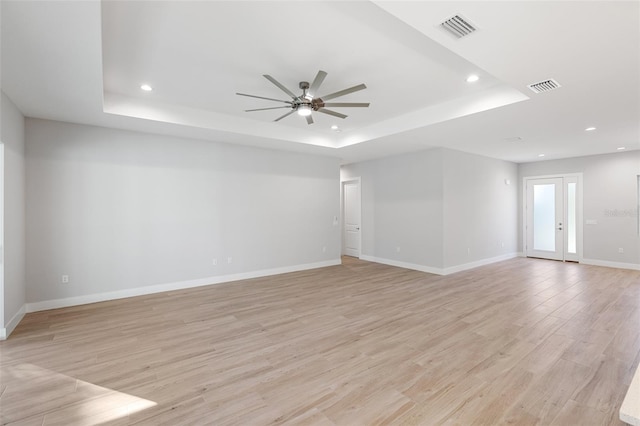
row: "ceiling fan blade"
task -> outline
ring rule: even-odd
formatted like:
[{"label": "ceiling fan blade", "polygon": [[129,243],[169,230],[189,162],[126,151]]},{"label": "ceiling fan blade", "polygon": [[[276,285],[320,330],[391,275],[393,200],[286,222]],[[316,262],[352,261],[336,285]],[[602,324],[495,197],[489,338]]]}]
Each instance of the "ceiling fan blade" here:
[{"label": "ceiling fan blade", "polygon": [[369,107],[370,103],[324,103],[325,108],[326,107]]},{"label": "ceiling fan blade", "polygon": [[311,115],[309,115],[305,117],[307,122],[309,125],[314,123],[314,121]]},{"label": "ceiling fan blade", "polygon": [[291,110],[291,111],[285,114],[274,120],[274,122],[276,122],[290,115],[295,112],[295,110]]},{"label": "ceiling fan blade", "polygon": [[326,95],[319,97],[323,100],[329,100],[338,97],[361,90],[366,89],[366,85],[365,84],[362,84],[355,86],[327,95]]},{"label": "ceiling fan blade", "polygon": [[324,108],[321,108],[316,111],[318,112],[334,116],[343,119],[347,117],[348,116],[331,110],[328,110]]},{"label": "ceiling fan blade", "polygon": [[292,101],[288,101],[271,98],[253,95],[246,94],[242,93],[237,93],[236,91],[236,95],[244,96],[249,97],[261,99],[274,101],[278,102],[282,102],[290,104],[292,104]]},{"label": "ceiling fan blade", "polygon": [[263,76],[287,94],[294,99],[298,98],[297,97],[297,96],[280,83],[272,77],[269,75],[263,75]]},{"label": "ceiling fan blade", "polygon": [[277,106],[279,107],[274,107],[262,108],[245,110],[245,112],[251,112],[258,111],[269,110],[285,108],[291,108],[291,106]]},{"label": "ceiling fan blade", "polygon": [[320,69],[317,74],[309,88],[307,93],[310,97],[314,97],[318,89],[328,74]]}]

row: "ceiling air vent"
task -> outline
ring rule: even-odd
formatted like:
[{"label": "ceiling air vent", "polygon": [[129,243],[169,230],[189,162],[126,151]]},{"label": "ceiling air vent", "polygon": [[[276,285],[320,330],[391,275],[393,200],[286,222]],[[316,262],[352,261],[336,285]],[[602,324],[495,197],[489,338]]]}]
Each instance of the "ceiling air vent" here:
[{"label": "ceiling air vent", "polygon": [[540,93],[545,92],[559,88],[561,85],[556,81],[552,79],[543,81],[526,86],[535,93]]},{"label": "ceiling air vent", "polygon": [[469,35],[477,30],[474,26],[465,19],[459,15],[456,15],[451,18],[441,23],[440,26],[455,37],[459,39]]}]

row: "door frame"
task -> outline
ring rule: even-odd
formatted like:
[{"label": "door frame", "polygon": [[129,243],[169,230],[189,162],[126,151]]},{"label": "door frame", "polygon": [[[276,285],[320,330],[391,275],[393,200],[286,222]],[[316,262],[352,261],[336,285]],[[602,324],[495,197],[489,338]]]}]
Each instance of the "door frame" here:
[{"label": "door frame", "polygon": [[[576,203],[576,240],[577,262],[582,264],[583,260],[583,233],[584,229],[583,218],[583,173],[563,173],[546,175],[530,176],[526,176],[522,178],[522,185],[521,189],[522,199],[522,214],[521,218],[522,222],[522,253],[523,257],[527,257],[527,249],[529,242],[527,240],[528,235],[527,228],[527,185],[530,180],[560,178],[575,178],[577,182]],[[563,222],[566,227],[567,206],[564,202],[566,197],[564,193],[564,184],[563,186],[563,203],[564,215]],[[563,262],[568,259],[564,259],[566,247],[564,247],[566,243],[566,233],[563,243]],[[574,258],[569,261],[576,261]]]},{"label": "door frame", "polygon": [[340,239],[341,243],[340,250],[341,255],[344,255],[344,248],[345,240],[344,242],[345,230],[345,220],[344,201],[345,193],[344,188],[345,184],[357,184],[358,188],[358,202],[360,205],[360,219],[359,217],[360,229],[358,235],[358,254],[357,258],[360,259],[362,255],[362,233],[363,229],[362,220],[362,194],[361,177],[352,177],[354,178],[345,179],[340,181],[340,235]]},{"label": "door frame", "polygon": [[5,293],[4,282],[4,270],[5,266],[4,255],[5,250],[4,249],[4,192],[5,170],[5,145],[0,140],[0,340],[7,339],[4,316],[4,297]]}]

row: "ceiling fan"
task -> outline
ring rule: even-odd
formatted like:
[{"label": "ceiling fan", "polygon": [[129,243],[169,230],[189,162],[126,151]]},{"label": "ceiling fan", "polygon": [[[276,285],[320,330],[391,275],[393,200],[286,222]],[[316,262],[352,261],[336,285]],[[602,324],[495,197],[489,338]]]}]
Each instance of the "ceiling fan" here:
[{"label": "ceiling fan", "polygon": [[366,84],[361,84],[336,92],[322,96],[316,96],[317,91],[327,75],[325,71],[319,70],[311,85],[306,81],[301,81],[298,86],[302,91],[301,95],[297,96],[283,85],[269,75],[262,75],[268,80],[288,95],[293,100],[283,100],[241,93],[236,93],[237,95],[279,102],[288,104],[284,106],[271,107],[245,110],[245,112],[259,111],[284,108],[289,108],[290,111],[274,120],[276,122],[296,112],[300,115],[305,117],[308,124],[313,124],[312,111],[315,111],[344,119],[347,115],[331,110],[325,108],[328,107],[368,107],[370,103],[328,103],[326,101],[358,91],[366,88]]}]

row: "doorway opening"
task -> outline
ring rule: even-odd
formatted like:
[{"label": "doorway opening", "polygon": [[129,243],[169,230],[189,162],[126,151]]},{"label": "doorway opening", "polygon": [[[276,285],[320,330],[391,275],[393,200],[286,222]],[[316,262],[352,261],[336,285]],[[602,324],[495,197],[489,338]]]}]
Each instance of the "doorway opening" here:
[{"label": "doorway opening", "polygon": [[582,257],[582,174],[569,174],[563,175],[532,177],[524,178],[524,197],[523,238],[525,256],[555,260],[579,262]]}]

